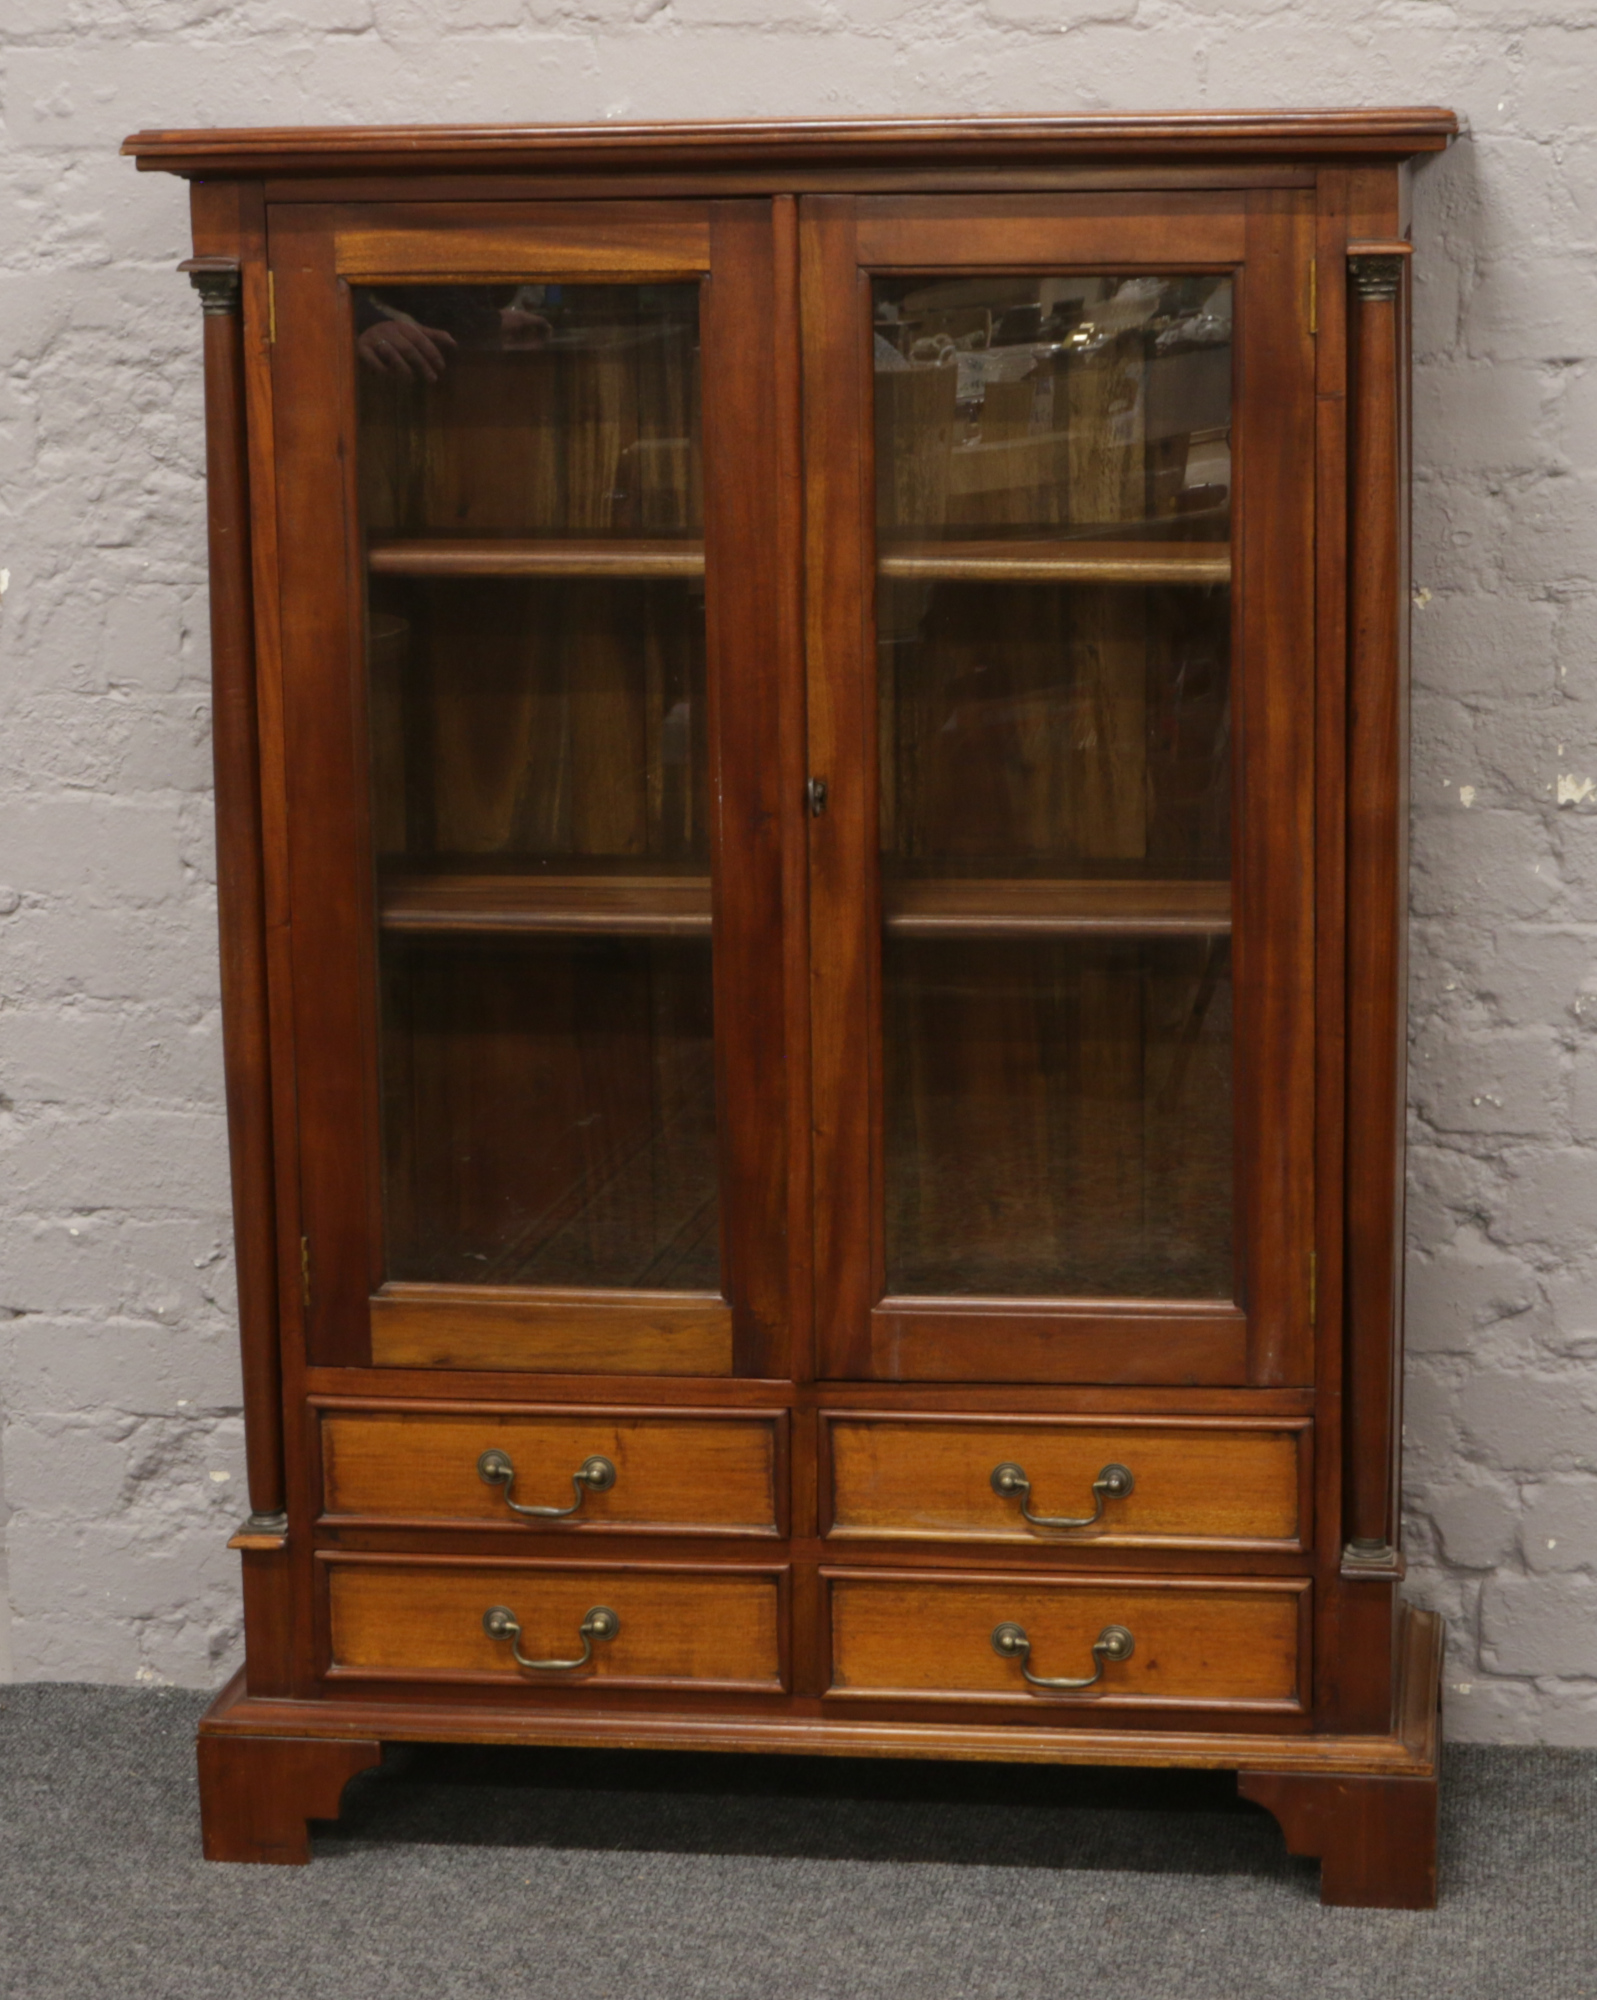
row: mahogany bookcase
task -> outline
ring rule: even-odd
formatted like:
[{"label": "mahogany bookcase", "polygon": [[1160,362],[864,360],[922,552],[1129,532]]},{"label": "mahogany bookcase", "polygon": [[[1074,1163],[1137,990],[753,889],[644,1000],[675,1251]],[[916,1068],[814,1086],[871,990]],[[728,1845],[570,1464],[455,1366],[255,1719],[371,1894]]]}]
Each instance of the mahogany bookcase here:
[{"label": "mahogany bookcase", "polygon": [[205,353],[222,978],[251,1500],[241,1533],[247,1660],[199,1731],[205,1851],[215,1859],[301,1861],[350,1776],[405,1739],[1230,1767],[1340,1903],[1422,1908],[1434,1901],[1440,1623],[1399,1596],[1409,161],[1449,143],[1453,115],[1425,109],[882,123],[143,132],[124,151],[189,179]]}]

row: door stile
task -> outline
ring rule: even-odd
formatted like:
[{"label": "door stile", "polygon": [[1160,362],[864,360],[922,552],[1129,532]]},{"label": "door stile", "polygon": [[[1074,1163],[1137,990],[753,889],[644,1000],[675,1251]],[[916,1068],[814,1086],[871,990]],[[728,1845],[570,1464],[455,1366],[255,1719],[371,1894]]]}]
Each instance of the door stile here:
[{"label": "door stile", "polygon": [[791,1372],[786,1132],[791,1049],[784,988],[788,918],[784,880],[784,849],[801,817],[798,799],[784,796],[781,739],[783,709],[793,697],[783,672],[782,603],[800,556],[786,525],[782,428],[789,412],[771,409],[771,385],[778,375],[777,275],[769,204],[721,201],[710,209],[711,271],[702,288],[708,692],[716,846],[714,882],[717,1121],[720,1138],[723,1291],[733,1309],[734,1373],[782,1378]]},{"label": "door stile", "polygon": [[361,655],[362,608],[350,411],[354,408],[347,291],[336,273],[332,240],[313,211],[289,209],[268,215],[278,337],[274,353],[274,419],[278,463],[317,468],[316,507],[279,505],[285,748],[298,1114],[298,1172],[303,1237],[295,1247],[308,1353],[331,1365],[358,1365],[369,1359],[365,1301],[380,1280],[380,1216],[375,1206],[378,1158],[372,1044],[364,999],[372,980],[370,858],[362,758],[363,689],[352,664]]},{"label": "door stile", "polygon": [[812,1381],[815,1374],[809,969],[808,747],[804,610],[804,454],[798,197],[784,193],[771,200],[772,268],[772,419],[774,428],[775,550],[781,551],[776,587],[776,660],[779,718],[779,813],[783,828],[784,1002],[787,1024],[787,1196],[788,1348],[785,1375],[795,1381]]},{"label": "door stile", "polygon": [[878,889],[875,852],[878,805],[876,722],[869,667],[874,605],[869,319],[855,245],[855,200],[850,197],[813,197],[800,203],[806,499],[806,629],[808,642],[810,779],[825,785],[824,808],[810,816],[811,1024],[814,1093],[815,1278],[819,1373],[858,1378],[869,1374],[869,1314],[881,1290],[875,1218],[880,1209]]}]

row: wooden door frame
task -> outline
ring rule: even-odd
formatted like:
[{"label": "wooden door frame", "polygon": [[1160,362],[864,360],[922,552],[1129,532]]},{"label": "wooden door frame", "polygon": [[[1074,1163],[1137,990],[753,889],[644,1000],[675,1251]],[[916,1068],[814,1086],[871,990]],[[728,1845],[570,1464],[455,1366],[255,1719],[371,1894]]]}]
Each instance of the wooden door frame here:
[{"label": "wooden door frame", "polygon": [[[797,591],[798,548],[787,519],[783,452],[797,453],[769,393],[782,341],[772,203],[740,201],[278,203],[266,210],[276,329],[272,355],[279,492],[297,499],[278,508],[296,1077],[297,1164],[304,1240],[306,1348],[312,1365],[370,1365],[374,1303],[405,1307],[404,1287],[384,1286],[376,1030],[376,933],[365,773],[364,598],[356,475],[356,407],[348,284],[381,281],[699,282],[703,350],[706,576],[717,1115],[723,1303],[731,1338],[707,1366],[702,1326],[714,1298],[680,1294],[686,1371],[772,1376],[788,1369],[792,1245],[788,1201],[791,1027],[787,995],[793,840],[802,840],[799,796],[785,797],[782,743],[800,694],[780,629]],[[636,1294],[643,1344],[631,1360],[623,1327],[597,1368],[660,1373],[660,1323],[673,1317],[672,1294]],[[510,1303],[532,1323],[569,1317],[574,1295],[518,1286]],[[625,1321],[631,1294],[597,1289],[575,1303]],[[464,1286],[447,1289],[450,1312],[472,1305]],[[500,1287],[483,1309],[502,1320],[507,1304]],[[417,1312],[437,1315],[441,1301],[417,1298]],[[572,1372],[567,1342],[554,1367]]]},{"label": "wooden door frame", "polygon": [[[1314,246],[1314,199],[1294,189],[1140,194],[809,197],[802,204],[811,771],[829,782],[826,812],[811,825],[815,1259],[820,1375],[834,1379],[979,1380],[1272,1385],[1312,1381],[1312,1255],[1314,1239],[1314,385],[1310,279]],[[1233,829],[1235,1049],[1267,1052],[1234,1068],[1238,1282],[1234,1301],[886,1297],[882,1265],[881,942],[874,650],[874,493],[870,281],[876,271],[1101,268],[1232,270],[1237,287],[1234,420]]]}]

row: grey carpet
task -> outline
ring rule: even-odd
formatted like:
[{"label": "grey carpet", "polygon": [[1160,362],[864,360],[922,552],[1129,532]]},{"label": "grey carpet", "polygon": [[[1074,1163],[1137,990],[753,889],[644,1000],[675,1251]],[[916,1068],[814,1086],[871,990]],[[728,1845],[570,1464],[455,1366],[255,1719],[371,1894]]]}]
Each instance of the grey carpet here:
[{"label": "grey carpet", "polygon": [[1511,1749],[1452,1750],[1444,1779],[1443,1904],[1434,1915],[1321,1910],[1314,1865],[1286,1858],[1273,1820],[1238,1801],[1227,1776],[815,1760],[413,1749],[351,1785],[342,1822],[319,1833],[309,1869],[205,1865],[199,1858],[191,1734],[204,1700],[190,1693],[29,1684],[0,1688],[0,1994],[22,2000],[114,1995],[117,2000],[745,2000],[1410,2000],[1597,2000],[1597,1753]]}]

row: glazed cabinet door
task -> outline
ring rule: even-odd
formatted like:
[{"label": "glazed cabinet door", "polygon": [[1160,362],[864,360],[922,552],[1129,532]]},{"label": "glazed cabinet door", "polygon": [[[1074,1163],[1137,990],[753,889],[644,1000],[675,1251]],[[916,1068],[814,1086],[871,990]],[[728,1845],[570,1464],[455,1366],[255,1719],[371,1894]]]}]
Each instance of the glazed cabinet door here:
[{"label": "glazed cabinet door", "polygon": [[768,203],[280,206],[270,221],[297,1137],[307,1349],[313,1362],[664,1375],[779,1372],[786,1344],[785,1065],[775,617],[781,570],[770,390],[777,319]]},{"label": "glazed cabinet door", "polygon": [[1201,1384],[1302,1383],[1311,1380],[1313,932],[1313,402],[1309,202],[1293,192],[813,199],[803,209],[810,762],[811,892],[818,1322],[823,1375],[859,1379]]}]

